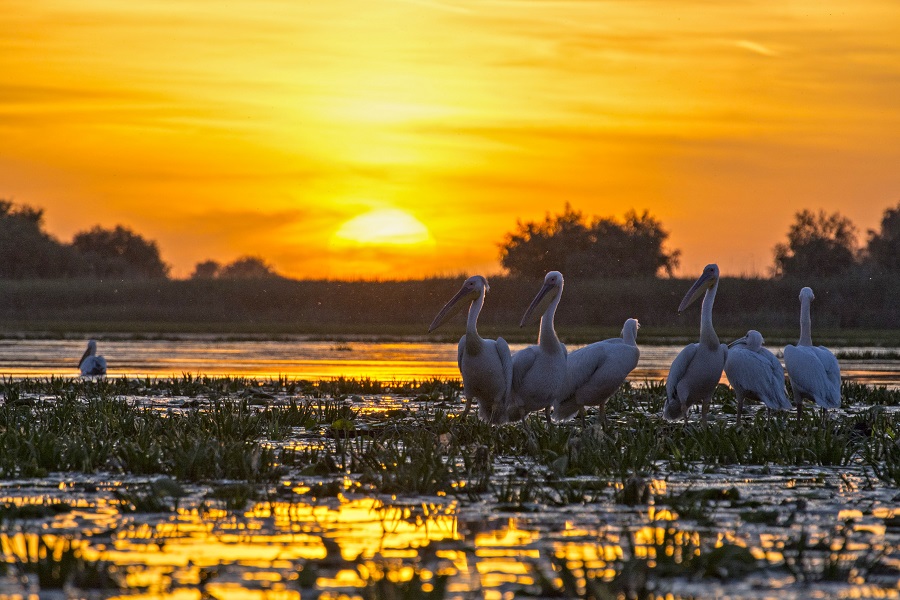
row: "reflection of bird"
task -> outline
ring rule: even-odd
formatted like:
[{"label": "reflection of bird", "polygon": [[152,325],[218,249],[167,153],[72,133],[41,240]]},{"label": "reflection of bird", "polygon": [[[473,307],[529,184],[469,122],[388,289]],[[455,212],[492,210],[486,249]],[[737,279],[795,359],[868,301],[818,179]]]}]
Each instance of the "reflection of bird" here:
[{"label": "reflection of bird", "polygon": [[671,365],[666,384],[667,399],[663,411],[664,416],[668,421],[684,417],[686,421],[688,408],[696,401],[702,401],[702,417],[705,421],[711,399],[724,367],[727,350],[725,344],[720,344],[712,324],[712,311],[719,280],[719,270],[717,265],[711,264],[706,266],[702,274],[686,294],[679,307],[679,312],[683,311],[698,298],[703,295],[701,315],[700,342],[687,345],[678,355]]},{"label": "reflection of bird", "polygon": [[628,375],[637,365],[640,353],[636,341],[639,324],[636,319],[628,319],[625,323],[620,337],[597,342],[574,351],[568,355],[566,362],[566,381],[558,402],[555,404],[553,413],[556,420],[562,420],[570,418],[586,406],[599,406],[601,420],[605,421],[605,405],[608,398],[613,395]]},{"label": "reflection of bird", "polygon": [[101,356],[96,356],[96,340],[89,340],[86,351],[79,362],[79,366],[82,376],[87,376],[106,375],[107,369],[107,364],[105,358]]},{"label": "reflection of bird", "polygon": [[509,346],[503,338],[493,340],[481,338],[476,331],[477,320],[484,303],[486,292],[490,290],[486,279],[481,276],[473,276],[466,280],[460,290],[442,309],[435,318],[430,327],[429,332],[434,330],[463,308],[469,305],[466,332],[459,341],[458,350],[458,364],[463,381],[464,391],[467,401],[463,416],[468,413],[473,399],[477,399],[479,406],[479,417],[494,424],[504,422],[506,418],[505,410],[512,380],[512,361]]},{"label": "reflection of bird", "polygon": [[554,326],[554,316],[561,297],[564,282],[562,274],[557,271],[550,271],[546,276],[542,287],[524,314],[520,323],[520,327],[524,326],[528,318],[538,306],[546,304],[540,323],[538,342],[519,351],[513,356],[513,381],[508,413],[509,420],[521,420],[530,412],[543,409],[549,414],[550,409],[559,396],[566,378],[566,348],[558,339]]},{"label": "reflection of bird", "polygon": [[789,345],[784,348],[784,357],[798,413],[798,417],[802,416],[802,399],[807,398],[813,400],[824,409],[837,408],[841,405],[840,390],[841,381],[839,365],[834,355],[825,346],[812,346],[810,306],[815,297],[810,287],[804,287],[800,293],[801,310],[800,327],[801,331],[798,345]]},{"label": "reflection of bird", "polygon": [[730,343],[724,368],[728,381],[734,389],[737,403],[737,421],[740,422],[745,397],[754,398],[764,403],[768,408],[778,410],[791,408],[791,404],[786,394],[785,385],[784,370],[775,355],[763,346],[764,341],[762,335],[757,330],[749,330],[747,335]]}]

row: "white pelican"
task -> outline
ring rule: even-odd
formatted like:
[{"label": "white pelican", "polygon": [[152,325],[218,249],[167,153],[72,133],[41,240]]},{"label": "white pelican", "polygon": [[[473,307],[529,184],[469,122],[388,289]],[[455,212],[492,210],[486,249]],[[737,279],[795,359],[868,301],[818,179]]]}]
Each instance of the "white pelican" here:
[{"label": "white pelican", "polygon": [[560,397],[554,407],[553,415],[556,421],[569,419],[586,406],[599,406],[601,420],[605,422],[605,406],[607,399],[615,393],[627,376],[637,365],[640,353],[635,340],[640,325],[636,319],[631,318],[625,321],[620,337],[599,341],[574,351],[568,355],[566,362],[566,381]]},{"label": "white pelican", "polygon": [[740,423],[744,398],[748,397],[760,400],[770,409],[780,410],[793,408],[786,394],[784,371],[781,364],[772,352],[763,347],[764,340],[760,332],[751,329],[746,335],[730,344],[724,368],[728,380],[735,392],[737,404],[737,422]]},{"label": "white pelican", "polygon": [[89,376],[106,375],[107,369],[107,364],[104,356],[96,356],[96,340],[89,340],[86,350],[79,362],[80,371],[82,376]]},{"label": "white pelican", "polygon": [[688,408],[696,401],[702,401],[702,418],[705,423],[710,401],[723,371],[728,347],[720,343],[712,324],[712,311],[719,280],[719,270],[717,264],[709,264],[704,269],[703,273],[686,294],[679,307],[679,314],[703,294],[701,316],[700,341],[686,346],[678,355],[671,365],[666,384],[667,399],[663,411],[664,417],[668,420],[687,419]]},{"label": "white pelican", "polygon": [[840,393],[841,379],[839,365],[834,355],[825,346],[812,346],[810,306],[815,297],[810,287],[803,287],[799,296],[801,304],[800,337],[797,346],[789,345],[784,348],[784,358],[797,409],[798,417],[802,416],[802,402],[804,398],[811,399],[824,409],[840,407],[841,402]]},{"label": "white pelican", "polygon": [[464,392],[467,401],[463,416],[468,413],[473,399],[478,399],[479,415],[483,420],[493,423],[503,423],[506,418],[506,406],[512,381],[512,360],[509,346],[503,338],[493,340],[481,338],[477,331],[477,320],[484,303],[485,295],[489,290],[489,286],[484,276],[472,276],[465,281],[462,287],[457,293],[440,311],[429,328],[429,333],[434,330],[463,308],[468,305],[468,313],[466,334],[461,337],[458,347],[458,365],[463,381]]},{"label": "white pelican", "polygon": [[538,343],[527,347],[515,353],[512,360],[513,380],[508,413],[509,420],[522,420],[529,412],[544,409],[549,419],[549,411],[558,398],[566,379],[566,348],[558,339],[554,326],[554,316],[560,300],[564,283],[562,274],[557,271],[550,271],[545,277],[543,286],[533,300],[520,321],[520,327],[524,326],[528,318],[538,306],[546,304],[540,323]]}]

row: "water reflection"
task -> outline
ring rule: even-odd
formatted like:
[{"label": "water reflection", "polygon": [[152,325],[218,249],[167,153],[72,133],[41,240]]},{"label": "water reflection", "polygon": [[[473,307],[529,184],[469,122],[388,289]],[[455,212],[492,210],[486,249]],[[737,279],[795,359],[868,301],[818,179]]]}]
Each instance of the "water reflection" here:
[{"label": "water reflection", "polygon": [[[414,342],[324,342],[297,340],[226,341],[200,336],[193,336],[178,340],[110,340],[100,342],[99,351],[109,360],[109,376],[147,376],[166,377],[186,373],[271,378],[281,376],[304,379],[323,379],[337,377],[371,378],[382,381],[458,377],[457,345]],[[6,376],[76,376],[77,363],[83,351],[83,341],[55,340],[0,340],[0,372]],[[856,360],[844,359],[840,361],[844,378],[862,383],[900,387],[900,360],[890,358],[885,348],[843,348],[843,350],[874,356],[885,355],[884,359]],[[628,379],[635,382],[664,379],[671,363],[682,346],[642,346],[639,365]],[[514,352],[524,345],[511,345]]]}]

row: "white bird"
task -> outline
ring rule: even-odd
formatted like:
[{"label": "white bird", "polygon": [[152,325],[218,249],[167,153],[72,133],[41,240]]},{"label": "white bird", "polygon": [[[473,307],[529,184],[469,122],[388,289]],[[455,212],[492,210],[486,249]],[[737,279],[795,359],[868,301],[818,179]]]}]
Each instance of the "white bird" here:
[{"label": "white bird", "polygon": [[668,420],[687,419],[688,408],[697,401],[702,401],[702,418],[705,423],[710,401],[723,372],[727,351],[726,344],[720,344],[712,323],[712,311],[719,280],[719,270],[717,264],[709,264],[684,297],[678,309],[679,313],[683,311],[698,298],[703,295],[701,315],[700,342],[687,345],[678,355],[671,365],[666,383],[667,398],[663,411],[664,417]]},{"label": "white bird", "polygon": [[89,376],[106,375],[107,371],[107,364],[104,356],[96,356],[96,340],[89,340],[87,348],[79,362],[80,371],[82,376]]},{"label": "white bird", "polygon": [[440,311],[429,328],[429,333],[444,323],[464,307],[468,306],[466,334],[461,337],[458,347],[458,365],[463,381],[464,393],[467,401],[463,416],[467,414],[474,399],[478,401],[480,418],[491,423],[501,423],[506,421],[506,405],[509,397],[512,380],[512,360],[509,346],[502,337],[495,340],[481,338],[477,331],[477,320],[483,306],[486,294],[490,288],[484,276],[472,276],[466,280],[458,292]]},{"label": "white bird", "polygon": [[747,397],[756,399],[764,403],[768,408],[777,410],[791,409],[792,405],[786,394],[784,371],[781,364],[772,352],[763,347],[764,340],[760,332],[751,329],[745,336],[730,343],[724,368],[728,380],[735,392],[737,404],[737,422],[740,423],[744,399]]},{"label": "white bird", "polygon": [[524,326],[528,318],[537,307],[546,304],[540,323],[538,343],[525,348],[513,354],[513,382],[508,411],[508,417],[510,421],[523,419],[529,412],[544,409],[549,418],[549,411],[558,399],[566,379],[566,348],[558,339],[554,326],[554,316],[561,297],[564,283],[562,274],[557,271],[550,271],[545,277],[543,285],[524,314],[520,323],[520,328]]},{"label": "white bird", "polygon": [[640,353],[636,341],[639,324],[636,319],[631,318],[625,321],[620,337],[599,341],[574,351],[568,355],[566,362],[566,379],[563,391],[554,407],[553,415],[556,421],[568,419],[583,410],[585,406],[599,406],[601,420],[605,422],[605,406],[607,399],[613,395],[638,363]]},{"label": "white bird", "polygon": [[825,409],[840,407],[841,401],[840,392],[841,380],[839,364],[835,356],[825,346],[812,346],[810,306],[815,297],[810,287],[803,287],[799,296],[801,304],[800,337],[798,344],[785,346],[783,354],[797,409],[798,417],[802,416],[802,402],[804,398],[812,400]]}]

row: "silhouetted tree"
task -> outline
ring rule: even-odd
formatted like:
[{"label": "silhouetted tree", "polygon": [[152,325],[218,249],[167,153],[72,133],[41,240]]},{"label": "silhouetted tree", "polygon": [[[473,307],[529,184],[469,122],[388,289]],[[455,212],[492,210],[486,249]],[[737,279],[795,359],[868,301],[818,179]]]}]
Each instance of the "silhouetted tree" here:
[{"label": "silhouetted tree", "polygon": [[826,276],[839,274],[847,270],[855,262],[856,229],[851,221],[837,212],[827,216],[823,209],[816,214],[806,209],[795,214],[795,221],[789,229],[787,243],[775,245],[775,276]]},{"label": "silhouetted tree", "polygon": [[893,272],[900,272],[900,201],[895,208],[886,209],[882,218],[880,232],[869,230],[869,239],[867,249],[867,254],[876,267]]},{"label": "silhouetted tree", "polygon": [[43,210],[24,205],[15,206],[10,200],[0,200],[0,277],[18,279],[40,277],[58,277],[78,274],[78,265],[70,248],[43,231]]},{"label": "silhouetted tree", "polygon": [[511,274],[540,278],[549,270],[562,270],[565,274],[586,277],[608,277],[655,276],[664,271],[670,274],[678,264],[679,250],[668,252],[662,247],[669,235],[663,228],[661,223],[646,211],[640,214],[633,210],[626,213],[622,223],[611,217],[595,217],[589,225],[580,211],[576,211],[567,203],[562,214],[552,216],[548,214],[542,222],[518,222],[516,231],[508,234],[501,246],[501,263]]},{"label": "silhouetted tree", "polygon": [[221,264],[214,260],[208,260],[197,263],[193,272],[190,277],[192,279],[213,279],[217,277],[221,269]]},{"label": "silhouetted tree", "polygon": [[88,231],[78,233],[73,237],[72,246],[81,256],[90,274],[101,277],[117,276],[128,277],[167,278],[169,267],[161,259],[158,247],[155,241],[148,240],[128,229],[120,225],[111,230],[97,226]]},{"label": "silhouetted tree", "polygon": [[262,258],[251,256],[244,256],[220,268],[217,277],[220,279],[255,279],[276,278],[280,277]]}]

